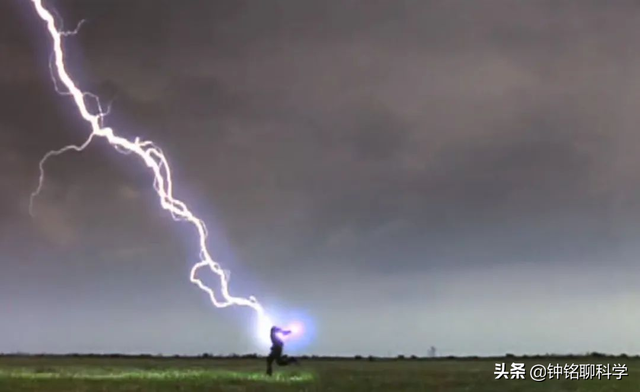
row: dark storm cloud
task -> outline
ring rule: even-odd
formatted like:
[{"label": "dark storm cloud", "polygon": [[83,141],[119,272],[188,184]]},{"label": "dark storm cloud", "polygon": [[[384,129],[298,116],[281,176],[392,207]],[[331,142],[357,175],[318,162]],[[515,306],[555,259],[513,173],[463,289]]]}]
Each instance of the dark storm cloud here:
[{"label": "dark storm cloud", "polygon": [[[505,349],[487,326],[504,304],[490,280],[492,273],[505,291],[518,289],[524,269],[544,281],[543,268],[558,268],[576,293],[586,293],[594,284],[610,288],[617,275],[599,277],[601,263],[621,268],[631,263],[640,209],[638,109],[640,8],[634,2],[490,1],[361,2],[239,1],[59,1],[52,2],[68,30],[86,18],[78,36],[66,39],[69,68],[80,85],[97,93],[113,108],[107,123],[125,135],[154,139],[171,160],[179,193],[210,226],[213,254],[233,272],[232,288],[284,306],[288,292],[299,293],[289,301],[315,312],[328,332],[337,319],[343,326],[357,307],[372,324],[383,311],[402,320],[421,314],[417,329],[464,350],[446,337],[447,323],[428,324],[431,316],[458,325],[484,325],[491,346],[466,342],[470,350],[489,352]],[[26,1],[0,4],[0,147],[2,260],[7,276],[23,278],[25,286],[0,285],[34,309],[47,307],[32,296],[40,291],[69,304],[79,314],[100,310],[144,329],[174,311],[183,315],[174,328],[187,328],[197,321],[196,336],[207,340],[209,330],[240,340],[221,311],[208,319],[210,308],[186,280],[188,269],[196,256],[190,232],[161,213],[147,173],[134,159],[121,157],[99,141],[86,152],[48,162],[46,186],[35,207],[41,212],[31,220],[25,205],[37,179],[38,160],[49,149],[83,141],[88,131],[67,99],[55,95],[48,73],[49,40]],[[90,335],[80,335],[72,349],[153,348],[156,341],[120,326],[103,347],[92,345]],[[342,349],[323,339],[314,349],[325,352],[364,350],[372,343],[363,341]],[[198,341],[188,339],[157,350],[194,352],[201,349]],[[475,315],[467,299],[481,293],[489,316]],[[86,303],[72,298],[76,291],[87,293]],[[458,308],[474,322],[448,312]],[[169,327],[156,332],[160,337],[172,334]],[[23,340],[30,350],[47,350],[43,348]],[[571,268],[580,268],[583,274],[573,278]],[[327,286],[342,288],[327,294]],[[236,344],[219,350],[237,350]]]}]

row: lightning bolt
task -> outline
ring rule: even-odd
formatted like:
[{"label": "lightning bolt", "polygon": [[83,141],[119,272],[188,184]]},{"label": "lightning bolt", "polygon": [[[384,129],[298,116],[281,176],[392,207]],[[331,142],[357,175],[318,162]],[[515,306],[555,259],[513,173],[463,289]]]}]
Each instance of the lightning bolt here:
[{"label": "lightning bolt", "polygon": [[[213,305],[218,308],[224,308],[235,305],[249,307],[257,313],[259,328],[267,330],[272,324],[263,307],[253,296],[246,298],[232,296],[229,292],[229,273],[221,268],[212,258],[206,245],[207,231],[205,223],[191,212],[185,203],[174,198],[171,171],[168,161],[160,148],[150,141],[144,141],[136,137],[133,141],[116,135],[112,128],[103,126],[103,118],[109,113],[103,111],[97,96],[79,89],[66,70],[65,57],[62,45],[63,37],[74,35],[83,23],[81,21],[74,31],[60,31],[56,26],[56,22],[51,12],[44,7],[41,0],[31,0],[38,15],[46,25],[53,42],[53,56],[50,66],[53,81],[57,92],[72,98],[79,113],[91,128],[91,133],[84,143],[77,145],[70,145],[48,152],[39,163],[40,173],[37,189],[32,193],[30,201],[30,212],[33,216],[33,200],[41,192],[44,180],[44,164],[48,159],[70,151],[82,152],[96,137],[103,138],[121,154],[133,154],[143,162],[153,175],[153,186],[159,198],[162,208],[168,211],[174,220],[187,222],[194,226],[198,236],[200,261],[193,266],[190,272],[190,280],[208,295]],[[197,273],[201,268],[208,268],[219,277],[221,298],[217,298],[213,290],[196,277]],[[85,101],[87,97],[97,101],[97,114],[91,113]],[[55,76],[67,90],[61,90]]]}]

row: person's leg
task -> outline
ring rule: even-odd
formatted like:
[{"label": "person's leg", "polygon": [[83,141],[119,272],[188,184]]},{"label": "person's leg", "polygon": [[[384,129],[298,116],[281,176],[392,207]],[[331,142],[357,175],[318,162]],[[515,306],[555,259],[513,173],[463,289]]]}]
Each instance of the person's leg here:
[{"label": "person's leg", "polygon": [[271,352],[270,353],[267,357],[267,367],[266,374],[270,376],[272,375],[272,365],[275,359],[273,354],[275,353]]},{"label": "person's leg", "polygon": [[288,356],[284,355],[283,356],[283,351],[281,348],[279,349],[274,350],[275,359],[276,363],[280,366],[286,366],[287,364],[286,357]]},{"label": "person's leg", "polygon": [[290,357],[286,355],[283,355],[277,358],[277,364],[280,366],[286,366],[290,364],[297,363],[298,363],[297,359],[294,357]]}]

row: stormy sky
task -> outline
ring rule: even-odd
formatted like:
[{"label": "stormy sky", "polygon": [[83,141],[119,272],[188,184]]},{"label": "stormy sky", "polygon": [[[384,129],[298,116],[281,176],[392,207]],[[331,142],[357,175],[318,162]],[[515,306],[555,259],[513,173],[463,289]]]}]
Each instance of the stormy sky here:
[{"label": "stormy sky", "polygon": [[[256,296],[267,309],[287,317],[303,317],[314,337],[290,348],[294,352],[318,354],[424,355],[432,344],[444,355],[524,353],[640,352],[639,278],[640,160],[640,6],[630,1],[277,1],[48,0],[69,31],[85,18],[80,34],[65,40],[70,72],[82,88],[97,93],[112,112],[105,122],[123,136],[150,139],[162,148],[172,165],[177,196],[208,224],[210,253],[231,273],[231,293]],[[0,352],[246,353],[262,349],[255,341],[255,315],[247,308],[216,310],[188,279],[190,266],[198,261],[196,236],[190,225],[173,222],[155,198],[150,174],[134,157],[121,155],[99,139],[83,153],[72,153],[47,162],[44,190],[34,203],[35,218],[28,214],[29,196],[38,182],[38,161],[48,150],[83,141],[90,132],[68,98],[57,95],[49,75],[50,39],[28,0],[0,1]]]}]

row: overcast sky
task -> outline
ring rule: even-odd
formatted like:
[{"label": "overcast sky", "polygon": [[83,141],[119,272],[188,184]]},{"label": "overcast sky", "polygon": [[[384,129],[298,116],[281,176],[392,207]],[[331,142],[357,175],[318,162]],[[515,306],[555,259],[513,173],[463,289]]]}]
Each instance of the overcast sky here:
[{"label": "overcast sky", "polygon": [[[272,313],[301,316],[315,334],[290,348],[294,352],[349,355],[425,354],[432,344],[444,355],[607,351],[640,354],[639,278],[640,158],[640,6],[631,1],[263,1],[56,0],[44,3],[56,10],[68,31],[86,18],[79,35],[65,39],[70,72],[80,86],[113,105],[107,123],[123,136],[151,139],[164,150],[174,170],[175,192],[210,228],[210,252],[231,274],[231,292],[236,295],[254,295]],[[254,335],[255,317],[249,308],[215,310],[188,277],[190,266],[198,261],[197,239],[190,225],[173,222],[154,196],[150,173],[134,158],[119,154],[100,139],[82,154],[72,153],[48,162],[44,190],[35,203],[35,218],[28,215],[29,195],[37,185],[39,160],[48,150],[83,141],[90,131],[69,99],[56,94],[49,75],[50,37],[28,0],[8,0],[0,5],[0,352],[244,353],[260,350]]]}]

